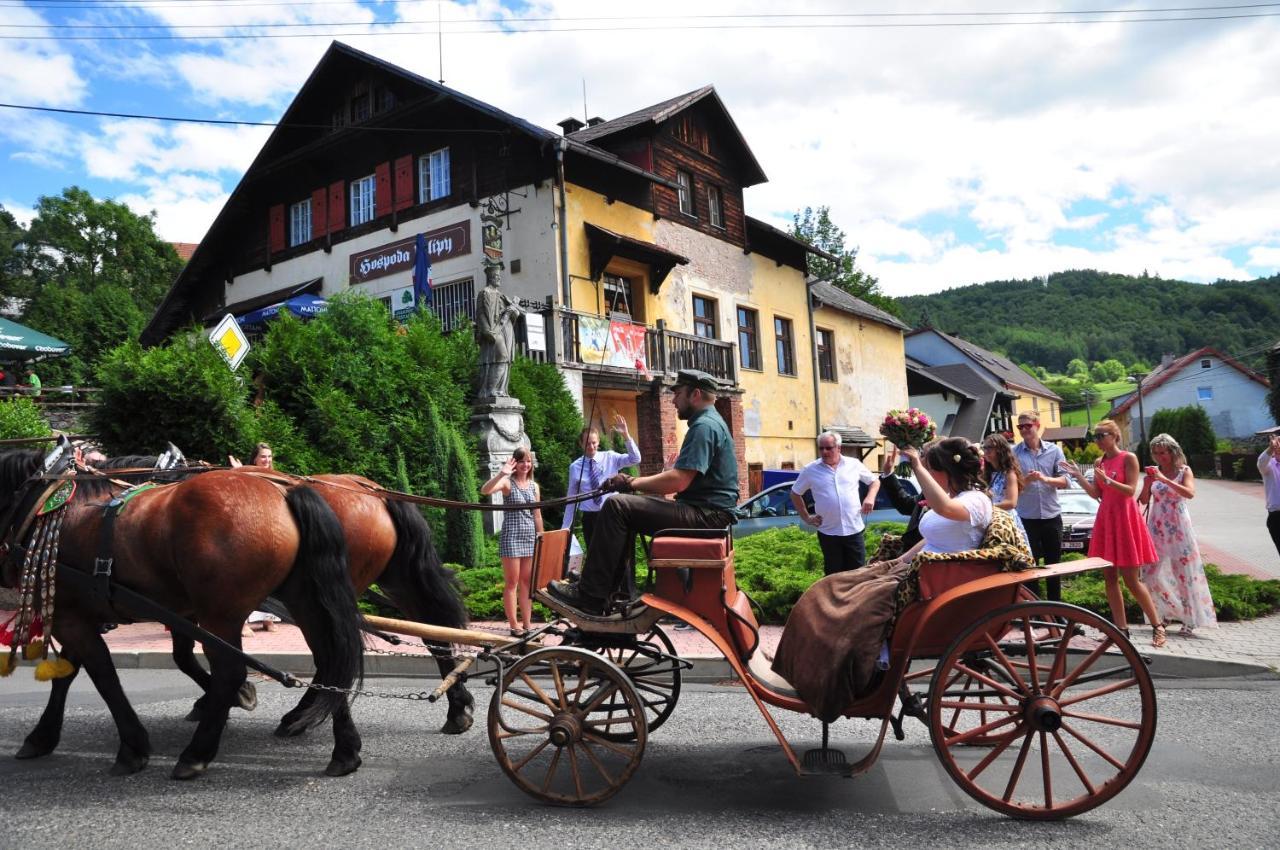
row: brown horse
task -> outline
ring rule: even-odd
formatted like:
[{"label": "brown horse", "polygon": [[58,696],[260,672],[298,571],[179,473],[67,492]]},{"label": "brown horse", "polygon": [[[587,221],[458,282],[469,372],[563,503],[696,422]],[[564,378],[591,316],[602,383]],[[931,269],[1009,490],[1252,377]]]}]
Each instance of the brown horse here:
[{"label": "brown horse", "polygon": [[[318,475],[310,479],[321,483],[314,489],[334,512],[345,536],[352,582],[358,597],[376,580],[380,589],[410,620],[456,628],[466,627],[468,615],[451,572],[444,567],[434,547],[429,526],[416,506],[375,496],[369,490],[380,489],[374,481],[354,475]],[[473,724],[474,698],[460,681],[446,692],[449,707],[442,733],[462,734]],[[194,658],[194,641],[175,632],[173,636],[173,655],[176,665],[207,691],[209,676]],[[297,706],[282,718],[275,734],[282,737],[298,735],[316,721],[306,712],[317,692],[308,691]],[[155,457],[121,457],[110,460],[103,468],[151,467]],[[443,679],[455,668],[452,654],[443,651],[435,656]],[[246,466],[237,471],[242,474],[278,480],[285,477]],[[200,698],[187,719],[200,720],[205,697]]]},{"label": "brown horse", "polygon": [[[348,690],[362,678],[361,619],[347,569],[346,541],[332,509],[309,487],[282,488],[262,478],[233,471],[215,471],[137,493],[118,516],[112,533],[113,581],[182,616],[188,617],[231,646],[240,648],[240,627],[259,601],[272,594],[288,605],[316,657],[315,683]],[[146,766],[151,751],[148,735],[126,698],[100,631],[102,625],[146,618],[122,601],[110,602],[64,575],[69,569],[92,573],[99,548],[105,502],[120,488],[108,480],[78,477],[76,498],[64,509],[52,633],[75,672],[54,682],[47,709],[16,755],[29,759],[51,753],[59,743],[68,688],[83,665],[118,724],[120,746],[112,774],[131,774]],[[228,714],[247,672],[243,659],[213,642],[204,648],[209,663],[208,700],[192,739],[180,756],[172,776],[185,780],[201,775],[215,757]],[[360,766],[360,742],[345,694],[325,690],[309,700],[296,721],[305,726],[333,716],[335,745],[326,773],[343,776]],[[0,454],[0,516],[8,515],[43,460],[39,451],[12,451]],[[3,585],[14,587],[19,571],[12,559],[3,564]]]}]

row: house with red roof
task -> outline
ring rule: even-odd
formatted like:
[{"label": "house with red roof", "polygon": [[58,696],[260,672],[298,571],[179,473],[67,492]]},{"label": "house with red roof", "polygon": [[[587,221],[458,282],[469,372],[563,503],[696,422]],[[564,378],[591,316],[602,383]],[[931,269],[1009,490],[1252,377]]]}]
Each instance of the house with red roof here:
[{"label": "house with red roof", "polygon": [[[1204,347],[1176,359],[1169,355],[1141,382],[1141,405],[1137,391],[1115,398],[1108,416],[1120,426],[1128,444],[1135,445],[1142,439],[1144,430],[1148,439],[1152,436],[1149,427],[1153,415],[1162,410],[1198,405],[1206,409],[1217,437],[1235,439],[1251,437],[1258,431],[1275,425],[1266,402],[1269,383],[1264,375],[1212,347]],[[1144,420],[1145,428],[1139,426],[1139,411]]]}]

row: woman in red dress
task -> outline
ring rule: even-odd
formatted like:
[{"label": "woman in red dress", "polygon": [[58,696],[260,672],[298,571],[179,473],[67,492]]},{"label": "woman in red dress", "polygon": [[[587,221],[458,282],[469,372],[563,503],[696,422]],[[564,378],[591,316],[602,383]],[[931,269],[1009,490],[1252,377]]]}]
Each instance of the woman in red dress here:
[{"label": "woman in red dress", "polygon": [[1115,566],[1104,571],[1107,595],[1114,623],[1127,632],[1127,620],[1117,574],[1122,575],[1126,586],[1153,627],[1153,646],[1160,647],[1166,644],[1165,624],[1161,622],[1149,592],[1139,579],[1138,568],[1158,561],[1159,557],[1135,500],[1139,475],[1139,462],[1136,454],[1121,450],[1119,425],[1107,418],[1095,425],[1094,436],[1104,456],[1094,463],[1094,480],[1089,482],[1076,462],[1065,462],[1063,467],[1089,495],[1102,501],[1096,517],[1088,555],[1111,561]]}]

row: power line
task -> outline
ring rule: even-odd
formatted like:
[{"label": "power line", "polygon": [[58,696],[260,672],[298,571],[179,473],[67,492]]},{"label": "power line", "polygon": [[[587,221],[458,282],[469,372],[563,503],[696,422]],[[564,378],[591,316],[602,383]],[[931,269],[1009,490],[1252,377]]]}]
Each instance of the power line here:
[{"label": "power line", "polygon": [[[973,21],[881,22],[860,22],[716,24],[651,24],[630,26],[520,27],[506,26],[488,29],[451,29],[449,35],[509,35],[543,33],[691,31],[711,31],[780,30],[984,28],[989,27],[1033,27],[1066,25],[1167,23],[1239,20],[1280,17],[1280,11],[1223,15],[1211,15],[1114,19]],[[0,35],[0,40],[49,41],[201,41],[205,42],[256,39],[279,39],[438,35],[440,28],[403,31],[354,31],[315,33],[244,33],[193,35]],[[376,26],[375,21],[360,26]]]},{"label": "power line", "polygon": [[274,128],[282,125],[292,129],[318,129],[322,130],[349,129],[364,131],[418,133],[447,133],[502,135],[507,131],[486,129],[368,126],[345,125],[341,128],[336,128],[331,124],[314,124],[246,121],[240,120],[168,116],[73,109],[6,103],[0,103],[0,108],[73,115],[157,121],[164,122]]},{"label": "power line", "polygon": [[[1250,4],[1114,9],[1088,9],[1064,11],[922,12],[741,13],[601,16],[514,16],[495,18],[467,18],[427,20],[305,22],[269,22],[245,24],[225,23],[189,24],[167,23],[131,24],[0,24],[7,29],[184,29],[222,29],[246,27],[261,29],[308,28],[332,26],[370,26],[385,27],[439,24],[502,24],[520,23],[649,21],[742,20],[760,21],[798,19],[946,18],[975,17],[985,18],[1087,15],[1119,15],[1160,14],[1184,12],[1220,12],[1277,7],[1280,3],[1255,3]],[[101,6],[93,9],[154,8],[150,7]]]}]

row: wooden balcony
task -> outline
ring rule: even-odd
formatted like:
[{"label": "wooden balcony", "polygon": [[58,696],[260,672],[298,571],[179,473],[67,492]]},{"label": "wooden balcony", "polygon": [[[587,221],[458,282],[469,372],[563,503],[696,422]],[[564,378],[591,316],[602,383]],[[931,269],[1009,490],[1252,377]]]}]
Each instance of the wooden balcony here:
[{"label": "wooden balcony", "polygon": [[[589,314],[547,306],[540,313],[526,312],[517,345],[520,354],[536,360],[576,365],[586,370],[621,378],[660,376],[673,377],[679,369],[698,369],[714,376],[729,386],[737,385],[737,364],[735,344],[668,330],[660,319],[655,327],[633,322],[622,322],[630,331],[624,334],[635,345],[634,350],[622,350],[617,343],[608,319]],[[529,345],[528,324],[540,318],[544,324],[545,350],[532,349]]]}]

